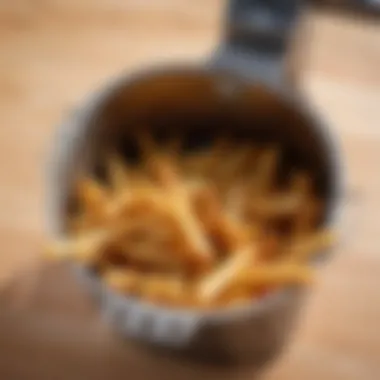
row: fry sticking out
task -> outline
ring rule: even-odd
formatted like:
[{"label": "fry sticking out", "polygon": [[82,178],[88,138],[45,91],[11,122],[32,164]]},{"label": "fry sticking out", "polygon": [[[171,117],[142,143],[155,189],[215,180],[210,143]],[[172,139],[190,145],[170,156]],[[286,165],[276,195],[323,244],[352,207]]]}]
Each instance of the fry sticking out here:
[{"label": "fry sticking out", "polygon": [[231,255],[228,259],[212,272],[200,281],[198,288],[200,298],[206,300],[210,301],[218,297],[224,290],[228,288],[236,276],[245,268],[251,265],[255,260],[256,253],[254,247],[244,247],[239,251]]},{"label": "fry sticking out", "polygon": [[46,254],[49,257],[58,259],[67,258],[73,258],[83,264],[91,265],[95,262],[100,252],[101,252],[110,236],[110,232],[105,230],[101,230],[99,231],[93,231],[82,236],[72,239],[68,239],[60,241],[58,240],[47,247]]}]

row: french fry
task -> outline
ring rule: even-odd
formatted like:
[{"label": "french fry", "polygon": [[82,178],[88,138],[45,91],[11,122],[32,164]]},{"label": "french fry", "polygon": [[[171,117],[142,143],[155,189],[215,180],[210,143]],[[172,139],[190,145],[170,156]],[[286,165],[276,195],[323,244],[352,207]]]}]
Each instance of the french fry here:
[{"label": "french fry", "polygon": [[283,259],[293,262],[306,262],[312,258],[315,255],[328,248],[334,244],[335,240],[335,235],[331,231],[327,230],[321,230],[321,231],[311,234],[308,236],[300,238],[292,243],[285,254]]},{"label": "french fry", "polygon": [[172,272],[179,272],[185,268],[186,270],[186,262],[181,261],[181,257],[175,255],[166,248],[164,244],[161,244],[152,239],[146,239],[145,241],[137,242],[129,241],[127,238],[124,243],[120,243],[120,248],[126,258],[132,263],[151,266],[158,270],[162,270]]},{"label": "french fry", "polygon": [[311,268],[305,265],[282,263],[280,264],[270,264],[253,266],[240,272],[235,278],[233,284],[235,286],[245,286],[253,289],[268,286],[284,286],[295,285],[310,284],[313,279],[313,272]]},{"label": "french fry", "polygon": [[208,185],[199,188],[197,192],[193,196],[193,205],[198,218],[200,219],[204,228],[218,248],[218,250],[226,253],[235,251],[241,247],[247,245],[249,241],[249,231],[245,226],[230,217],[224,212],[223,205],[218,197],[216,189]]},{"label": "french fry", "polygon": [[195,216],[190,203],[190,197],[185,185],[180,179],[175,171],[167,162],[162,161],[157,163],[157,168],[160,173],[161,182],[167,192],[168,198],[167,204],[169,205],[178,222],[178,227],[181,228],[181,234],[184,238],[184,242],[188,247],[188,252],[195,257],[193,258],[207,263],[213,260],[213,255],[212,248],[199,221]]},{"label": "french fry", "polygon": [[146,276],[142,282],[139,291],[142,296],[150,301],[155,302],[166,304],[178,304],[182,299],[185,293],[185,284],[181,278],[175,277],[161,276],[155,275],[157,276]]},{"label": "french fry", "polygon": [[105,187],[95,180],[90,178],[84,178],[78,182],[77,187],[77,192],[76,192],[80,207],[83,213],[90,216],[95,219],[102,219],[105,217],[106,213],[108,197],[107,190]]},{"label": "french fry", "polygon": [[236,276],[245,268],[253,263],[257,257],[256,247],[247,246],[232,255],[218,267],[213,271],[200,280],[197,288],[200,299],[210,301],[216,299],[224,290],[228,288]]},{"label": "french fry", "polygon": [[111,232],[108,230],[99,230],[97,231],[92,231],[84,235],[75,238],[71,238],[55,241],[46,248],[46,253],[47,257],[59,259],[74,259],[84,264],[89,265],[95,262],[99,254],[102,250],[109,239]]},{"label": "french fry", "polygon": [[239,182],[239,183],[230,188],[226,195],[226,201],[225,212],[233,219],[237,221],[243,221],[245,216],[246,208],[248,206],[247,197],[249,193],[248,187],[244,180]]},{"label": "french fry", "polygon": [[114,268],[106,271],[103,275],[103,281],[112,289],[118,292],[129,294],[136,293],[139,287],[141,280],[140,276],[135,272],[130,270],[122,269],[114,269]]},{"label": "french fry", "polygon": [[260,262],[268,263],[281,257],[283,253],[283,239],[280,238],[279,234],[272,230],[264,232],[259,240],[260,250]]},{"label": "french fry", "polygon": [[250,288],[246,286],[241,286],[239,283],[238,285],[229,287],[215,300],[215,304],[223,307],[228,306],[238,306],[252,302],[255,298],[254,292]]}]

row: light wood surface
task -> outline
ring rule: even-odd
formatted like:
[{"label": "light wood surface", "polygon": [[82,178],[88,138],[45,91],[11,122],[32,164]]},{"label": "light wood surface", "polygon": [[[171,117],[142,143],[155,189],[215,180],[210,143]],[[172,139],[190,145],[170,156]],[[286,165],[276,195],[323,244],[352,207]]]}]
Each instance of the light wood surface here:
[{"label": "light wood surface", "polygon": [[[42,379],[143,379],[156,378],[160,370],[169,378],[192,379],[201,375],[210,378],[254,378],[249,369],[231,372],[185,367],[169,359],[139,354],[123,345],[108,332],[80,290],[65,271],[44,266],[38,258],[43,233],[44,189],[43,179],[50,138],[55,126],[74,109],[85,96],[115,75],[160,62],[204,59],[217,44],[222,7],[218,0],[33,0],[1,0],[0,5],[0,281],[4,289],[0,304],[0,378],[5,380]],[[307,39],[308,61],[304,72],[305,90],[321,114],[336,132],[341,143],[348,180],[349,195],[344,212],[345,241],[330,264],[323,269],[296,337],[284,356],[264,375],[264,379],[321,380],[376,380],[380,378],[380,176],[378,167],[380,159],[380,24],[315,14],[310,21],[311,34]]]}]

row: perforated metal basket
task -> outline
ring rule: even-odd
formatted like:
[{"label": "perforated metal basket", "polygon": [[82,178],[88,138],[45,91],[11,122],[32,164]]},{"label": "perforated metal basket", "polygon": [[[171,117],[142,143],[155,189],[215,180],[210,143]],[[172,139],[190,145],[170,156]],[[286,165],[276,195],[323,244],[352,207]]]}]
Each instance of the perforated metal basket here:
[{"label": "perforated metal basket", "polygon": [[[115,146],[127,155],[133,155],[131,141],[137,128],[148,125],[154,133],[164,136],[180,133],[188,143],[189,150],[204,145],[226,130],[247,142],[273,138],[283,143],[288,149],[284,159],[299,164],[313,172],[318,184],[319,194],[326,199],[325,224],[334,223],[341,180],[337,149],[329,132],[312,113],[301,95],[288,80],[282,63],[274,61],[271,69],[265,68],[260,74],[262,39],[261,35],[256,58],[254,52],[245,50],[235,37],[206,65],[159,68],[118,79],[94,96],[59,129],[49,164],[49,185],[48,194],[49,230],[56,235],[63,232],[69,209],[69,201],[75,181],[83,172],[98,170],[101,154],[105,147]],[[110,322],[123,335],[138,341],[201,359],[221,363],[250,362],[258,367],[278,354],[291,332],[306,291],[296,288],[279,291],[247,306],[219,311],[170,310],[146,303],[140,300],[117,294],[105,286],[89,270],[74,265],[74,269],[79,275]],[[268,54],[264,59],[276,59],[280,57]],[[251,73],[249,63],[253,61]]]}]

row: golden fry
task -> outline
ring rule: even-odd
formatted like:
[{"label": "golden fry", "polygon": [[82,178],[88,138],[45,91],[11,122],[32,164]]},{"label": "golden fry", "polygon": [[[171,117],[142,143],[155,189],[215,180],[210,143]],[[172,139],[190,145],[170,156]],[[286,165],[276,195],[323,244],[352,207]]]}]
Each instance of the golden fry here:
[{"label": "golden fry", "polygon": [[202,228],[200,221],[196,217],[191,206],[191,198],[187,189],[173,169],[170,165],[164,166],[157,162],[158,167],[161,172],[161,179],[167,191],[167,203],[177,220],[178,226],[181,230],[181,234],[184,239],[184,243],[188,248],[188,252],[197,260],[209,262],[213,259],[213,252],[205,232]]},{"label": "golden fry", "polygon": [[240,272],[235,278],[234,286],[240,285],[241,286],[247,286],[253,289],[268,286],[283,286],[309,284],[313,279],[313,270],[307,266],[303,266],[301,265],[284,263],[278,264],[270,264],[253,266]]},{"label": "golden fry", "polygon": [[249,303],[251,301],[255,298],[254,292],[248,287],[239,285],[231,286],[228,288],[215,300],[215,304],[222,306],[237,306]]},{"label": "golden fry", "polygon": [[155,241],[155,240],[146,238],[144,241],[136,242],[126,240],[125,243],[122,243],[120,248],[124,256],[132,263],[144,265],[148,265],[154,267],[158,270],[173,271],[181,271],[185,264],[179,255],[175,255],[167,249],[165,251],[165,245]]},{"label": "golden fry", "polygon": [[244,180],[230,188],[226,195],[226,203],[225,210],[226,214],[234,220],[239,221],[243,221],[245,216],[246,208],[248,206],[247,197],[248,199],[249,190],[247,185]]},{"label": "golden fry", "polygon": [[288,249],[284,256],[284,260],[299,262],[307,262],[310,258],[333,245],[335,241],[335,235],[331,231],[327,230],[323,230],[312,234],[306,237],[300,238],[293,243]]},{"label": "golden fry", "polygon": [[75,259],[84,264],[89,265],[94,263],[110,237],[110,231],[106,230],[100,230],[98,231],[92,231],[84,235],[74,238],[55,241],[47,247],[46,254],[48,257],[60,259],[71,258]]},{"label": "golden fry", "polygon": [[197,287],[199,296],[201,299],[210,301],[217,298],[224,290],[228,288],[236,276],[245,268],[250,265],[255,261],[257,253],[255,247],[248,246],[241,249],[237,252],[233,254],[217,268],[209,274],[202,278]]},{"label": "golden fry", "polygon": [[185,284],[183,280],[177,277],[159,276],[146,276],[142,282],[139,291],[142,296],[150,301],[167,304],[175,304],[181,302],[184,296],[185,292]]},{"label": "golden fry", "polygon": [[77,196],[79,203],[79,205],[83,213],[90,216],[95,219],[101,219],[105,217],[106,213],[108,197],[107,191],[105,187],[98,182],[93,179],[89,178],[84,178],[78,182],[77,189]]},{"label": "golden fry", "polygon": [[249,230],[242,224],[232,218],[226,213],[215,189],[210,186],[204,186],[198,189],[198,192],[193,195],[193,204],[197,215],[206,231],[211,237],[220,252],[232,252],[237,250],[242,247],[247,245],[249,241]]},{"label": "golden fry", "polygon": [[133,271],[124,269],[108,269],[103,275],[103,279],[106,284],[112,289],[119,292],[126,293],[131,294],[129,293],[134,293],[138,290],[141,279],[137,273]]}]

